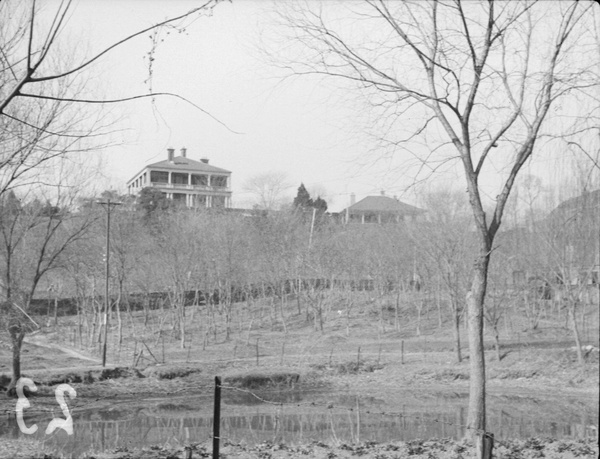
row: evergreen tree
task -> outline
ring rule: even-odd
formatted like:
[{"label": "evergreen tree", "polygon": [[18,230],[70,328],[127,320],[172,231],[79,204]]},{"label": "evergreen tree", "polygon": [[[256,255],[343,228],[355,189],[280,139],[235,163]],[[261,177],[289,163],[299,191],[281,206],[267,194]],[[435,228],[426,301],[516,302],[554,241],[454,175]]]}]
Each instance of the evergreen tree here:
[{"label": "evergreen tree", "polygon": [[309,210],[316,209],[319,214],[324,214],[327,210],[328,206],[325,200],[319,196],[315,201],[310,196],[310,195],[303,183],[302,182],[298,190],[297,195],[294,199],[293,203],[293,207],[304,211]]},{"label": "evergreen tree", "polygon": [[319,196],[316,200],[314,200],[312,207],[316,208],[319,213],[325,213],[327,210],[328,206],[325,200]]},{"label": "evergreen tree", "polygon": [[297,195],[294,199],[293,204],[294,208],[299,209],[307,209],[313,207],[313,202],[310,195],[302,182],[298,190]]}]

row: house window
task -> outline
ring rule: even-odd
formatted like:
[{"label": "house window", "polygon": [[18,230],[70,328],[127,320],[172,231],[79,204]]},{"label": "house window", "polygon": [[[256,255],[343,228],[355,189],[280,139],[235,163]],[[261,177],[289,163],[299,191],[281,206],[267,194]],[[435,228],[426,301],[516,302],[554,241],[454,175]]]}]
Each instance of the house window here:
[{"label": "house window", "polygon": [[150,179],[152,183],[168,183],[168,177],[169,173],[168,172],[158,171],[151,171]]},{"label": "house window", "polygon": [[223,176],[211,176],[211,186],[216,187],[226,187],[227,185],[227,177]]},{"label": "house window", "polygon": [[208,184],[208,176],[206,175],[201,175],[193,174],[192,177],[192,185],[203,186],[207,186]]},{"label": "house window", "polygon": [[172,175],[171,179],[173,184],[183,185],[187,185],[188,183],[188,174],[184,173],[172,173]]}]

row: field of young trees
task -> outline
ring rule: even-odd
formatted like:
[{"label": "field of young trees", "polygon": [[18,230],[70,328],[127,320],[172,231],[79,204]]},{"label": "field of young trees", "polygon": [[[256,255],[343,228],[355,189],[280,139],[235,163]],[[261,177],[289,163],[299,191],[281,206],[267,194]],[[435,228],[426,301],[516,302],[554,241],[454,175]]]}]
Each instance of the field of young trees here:
[{"label": "field of young trees", "polygon": [[[131,197],[121,197],[122,205],[111,210],[109,291],[110,309],[106,315],[106,209],[92,200],[84,201],[78,210],[51,208],[36,201],[22,202],[11,195],[2,201],[1,227],[2,285],[9,287],[21,308],[22,334],[69,320],[73,325],[70,343],[100,356],[106,335],[110,356],[131,356],[133,341],[144,336],[156,354],[161,345],[177,342],[184,354],[192,338],[197,346],[250,338],[252,330],[271,329],[287,335],[290,327],[327,333],[333,324],[345,324],[345,335],[352,334],[356,323],[367,319],[369,332],[379,339],[392,331],[420,335],[425,324],[435,323],[440,333],[452,334],[456,362],[463,360],[461,334],[466,322],[464,312],[469,273],[475,251],[472,222],[459,194],[443,191],[427,196],[428,215],[420,221],[397,224],[344,224],[322,212],[311,212],[299,206],[280,211],[193,210],[136,204]],[[499,236],[489,284],[485,312],[487,335],[494,341],[496,358],[502,360],[504,335],[516,327],[534,330],[542,323],[569,329],[582,366],[589,338],[597,345],[597,329],[586,323],[598,307],[598,215],[600,192],[586,193],[533,220],[510,226]],[[110,333],[104,334],[107,319]]]}]

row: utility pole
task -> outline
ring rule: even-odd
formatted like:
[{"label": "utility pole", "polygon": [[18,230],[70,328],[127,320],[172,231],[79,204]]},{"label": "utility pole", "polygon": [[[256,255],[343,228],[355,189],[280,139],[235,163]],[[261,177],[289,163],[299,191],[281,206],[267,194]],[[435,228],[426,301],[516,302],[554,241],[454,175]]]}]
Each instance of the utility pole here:
[{"label": "utility pole", "polygon": [[104,324],[104,335],[102,355],[102,366],[104,367],[106,364],[107,341],[108,327],[108,314],[110,306],[109,290],[110,272],[109,257],[110,259],[110,218],[112,206],[117,206],[122,204],[118,202],[112,202],[109,198],[105,201],[98,201],[99,204],[106,208],[107,214],[106,237],[105,271],[105,301]]},{"label": "utility pole", "polygon": [[308,244],[309,249],[310,249],[312,245],[312,241],[314,229],[316,212],[317,208],[313,207],[311,223],[309,237],[309,246]]}]

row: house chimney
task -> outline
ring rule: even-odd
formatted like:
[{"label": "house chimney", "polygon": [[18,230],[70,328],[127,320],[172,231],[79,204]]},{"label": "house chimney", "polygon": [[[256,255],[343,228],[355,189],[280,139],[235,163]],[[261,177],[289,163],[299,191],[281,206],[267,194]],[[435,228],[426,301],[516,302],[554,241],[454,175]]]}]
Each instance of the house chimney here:
[{"label": "house chimney", "polygon": [[200,159],[201,162],[207,164],[209,163],[209,159],[205,157],[204,157]]},{"label": "house chimney", "polygon": [[350,204],[351,206],[355,204],[356,200],[356,196],[355,193],[351,193],[350,196]]},{"label": "house chimney", "polygon": [[174,156],[174,150],[173,148],[169,148],[167,149],[168,153],[168,160],[171,162],[173,162]]},{"label": "house chimney", "polygon": [[181,156],[185,158],[186,158],[187,149],[184,147],[182,148],[181,149]]}]

